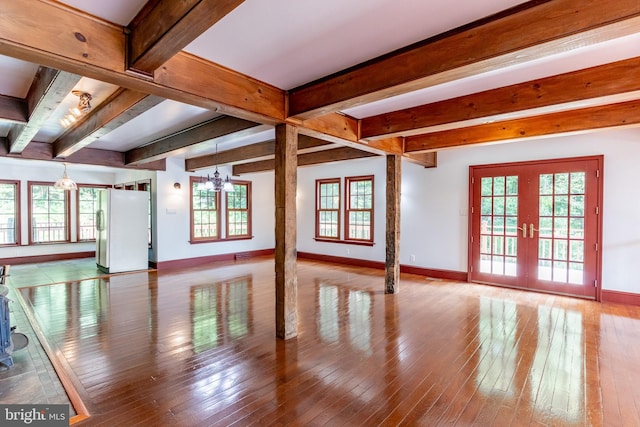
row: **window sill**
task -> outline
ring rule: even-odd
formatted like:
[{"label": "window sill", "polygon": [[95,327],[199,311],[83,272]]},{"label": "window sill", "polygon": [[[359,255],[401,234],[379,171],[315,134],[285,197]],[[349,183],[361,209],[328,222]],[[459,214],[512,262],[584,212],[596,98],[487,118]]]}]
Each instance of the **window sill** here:
[{"label": "window sill", "polygon": [[375,243],[371,241],[346,240],[320,238],[314,238],[315,241],[320,242],[330,243],[345,244],[353,245],[366,246],[374,246]]},{"label": "window sill", "polygon": [[189,243],[192,244],[212,243],[225,242],[235,241],[246,240],[250,240],[254,238],[254,236],[243,236],[239,237],[225,238],[218,239],[196,240],[190,240]]},{"label": "window sill", "polygon": [[54,241],[50,242],[29,242],[28,246],[34,246],[47,245],[66,244],[83,243],[85,242],[80,242],[62,241]]}]

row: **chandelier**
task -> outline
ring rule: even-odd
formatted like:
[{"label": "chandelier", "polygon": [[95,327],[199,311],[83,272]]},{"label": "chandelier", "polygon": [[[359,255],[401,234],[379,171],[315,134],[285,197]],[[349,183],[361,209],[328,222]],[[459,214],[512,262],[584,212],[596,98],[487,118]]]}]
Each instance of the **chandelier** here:
[{"label": "chandelier", "polygon": [[[215,192],[225,191],[226,192],[234,192],[234,187],[228,176],[223,180],[220,176],[218,169],[217,164],[216,164],[214,173],[212,178],[207,174],[206,180],[202,176],[198,185],[198,190],[211,190]],[[216,145],[216,156],[217,154],[217,143]]]},{"label": "chandelier", "polygon": [[228,176],[223,180],[220,176],[220,174],[216,166],[216,168],[212,178],[208,173],[205,180],[203,176],[198,184],[198,190],[210,190],[216,192],[224,191],[227,192],[233,192],[234,190],[233,185]]}]

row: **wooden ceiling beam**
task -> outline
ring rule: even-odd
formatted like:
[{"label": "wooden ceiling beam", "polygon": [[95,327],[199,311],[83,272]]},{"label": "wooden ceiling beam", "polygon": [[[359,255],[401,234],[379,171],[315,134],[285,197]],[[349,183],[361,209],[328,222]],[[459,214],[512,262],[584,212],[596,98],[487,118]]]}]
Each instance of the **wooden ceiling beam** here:
[{"label": "wooden ceiling beam", "polygon": [[[298,166],[305,166],[331,162],[378,156],[378,154],[360,150],[350,147],[341,147],[337,148],[309,153],[298,154]],[[275,169],[275,159],[269,159],[256,162],[237,164],[232,167],[232,174],[236,176],[244,174],[251,173],[270,171]]]},{"label": "wooden ceiling beam", "polygon": [[[191,172],[212,167],[218,165],[227,165],[250,160],[260,161],[273,159],[275,154],[275,140],[270,140],[219,152],[214,154],[186,159],[185,164],[185,170]],[[327,141],[305,135],[298,134],[298,151],[333,145],[332,143]]]},{"label": "wooden ceiling beam", "polygon": [[26,125],[14,125],[8,135],[11,153],[21,153],[36,135],[49,118],[51,114],[79,81],[81,76],[45,67],[40,67],[37,72],[30,88],[26,99],[28,108],[28,121]]},{"label": "wooden ceiling beam", "polygon": [[364,141],[360,139],[360,125],[358,120],[352,117],[342,114],[332,113],[330,114],[298,122],[300,127],[299,132],[307,135],[312,136],[355,148],[380,154],[394,154],[403,155],[402,140],[395,138],[382,139],[369,141]]},{"label": "wooden ceiling beam", "polygon": [[290,91],[288,117],[303,120],[342,110],[368,102],[372,102],[465,77],[519,64],[545,56],[635,33],[640,23],[640,3],[636,0],[617,0],[614,8],[607,2],[571,0],[538,1],[534,0],[506,11],[391,53]]},{"label": "wooden ceiling beam", "polygon": [[130,89],[209,109],[266,124],[281,123],[284,119],[285,95],[283,90],[184,52],[178,53],[157,69],[153,81],[139,74],[127,72],[125,31],[122,27],[105,22],[61,4],[35,0],[0,0],[3,22],[0,28],[0,54],[62,70]]},{"label": "wooden ceiling beam", "polygon": [[12,97],[4,95],[0,95],[0,121],[15,123],[13,124],[25,125],[28,120],[28,112],[27,101],[24,99]]},{"label": "wooden ceiling beam", "polygon": [[603,129],[624,126],[640,126],[640,99],[616,104],[606,105],[560,112],[521,119],[486,124],[466,128],[449,130],[405,138],[405,149],[407,153],[429,152],[443,149],[487,143],[492,143],[558,134],[582,132],[588,130]]},{"label": "wooden ceiling beam", "polygon": [[213,140],[233,134],[236,137],[244,137],[259,132],[264,131],[264,127],[257,123],[229,116],[221,116],[159,139],[146,145],[127,151],[125,157],[127,164],[134,164],[152,161],[165,157],[170,154],[201,143]]},{"label": "wooden ceiling beam", "polygon": [[626,101],[632,98],[640,98],[640,57],[612,63],[472,94],[397,111],[365,118],[361,120],[361,138],[386,138],[399,135],[407,136],[425,133],[435,127],[458,127],[482,124],[482,122],[502,120],[542,113],[549,113],[578,105],[582,107],[599,104]]},{"label": "wooden ceiling beam", "polygon": [[162,102],[162,98],[123,88],[119,88],[112,95],[80,121],[77,125],[54,142],[54,156],[65,158],[86,147],[96,140],[119,127]]},{"label": "wooden ceiling beam", "polygon": [[130,70],[151,76],[155,70],[238,6],[245,0],[194,0],[186,1],[160,0],[146,4],[129,26],[130,32],[128,38],[129,50],[128,65]]},{"label": "wooden ceiling beam", "polygon": [[433,168],[437,167],[437,152],[427,152],[425,153],[405,153],[404,158],[411,162],[425,167],[426,168]]},{"label": "wooden ceiling beam", "polygon": [[147,163],[140,165],[129,165],[125,164],[124,153],[116,151],[87,148],[78,151],[64,159],[54,157],[53,152],[53,145],[49,143],[37,142],[32,142],[20,153],[10,153],[8,149],[8,140],[5,138],[0,138],[0,157],[8,157],[17,159],[34,160],[43,160],[50,161],[103,166],[130,169],[136,169],[160,171],[166,170],[166,163],[165,159]]}]

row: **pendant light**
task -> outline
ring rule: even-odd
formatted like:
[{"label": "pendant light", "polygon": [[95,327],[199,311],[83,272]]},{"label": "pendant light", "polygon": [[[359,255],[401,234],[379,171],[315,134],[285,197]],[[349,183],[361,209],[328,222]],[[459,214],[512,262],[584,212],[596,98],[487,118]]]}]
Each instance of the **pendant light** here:
[{"label": "pendant light", "polygon": [[57,188],[65,190],[77,190],[77,186],[75,182],[68,177],[66,166],[67,166],[65,162],[64,165],[64,170],[62,178],[59,179],[54,185],[55,188]]}]

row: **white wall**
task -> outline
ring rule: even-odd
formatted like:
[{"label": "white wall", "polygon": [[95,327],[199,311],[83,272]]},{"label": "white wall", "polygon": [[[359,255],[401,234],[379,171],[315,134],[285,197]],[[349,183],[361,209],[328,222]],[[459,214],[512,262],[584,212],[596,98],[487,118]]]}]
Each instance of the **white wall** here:
[{"label": "white wall", "polygon": [[[604,154],[603,257],[603,289],[640,293],[640,281],[634,267],[640,256],[640,199],[638,187],[640,180],[640,129],[620,129],[583,134],[446,150],[438,153],[438,167],[427,169],[403,160],[401,207],[401,233],[400,258],[401,264],[427,268],[467,272],[468,251],[468,183],[469,165],[475,165]],[[372,260],[384,262],[385,200],[385,163],[383,159],[331,163],[327,165],[300,168],[298,174],[298,250],[322,254]],[[369,247],[317,242],[313,240],[315,229],[314,199],[315,179],[356,175],[375,174],[375,247]]]},{"label": "white wall", "polygon": [[[274,206],[274,188],[273,173],[256,174],[243,176],[236,179],[252,181],[252,226],[253,238],[249,240],[226,241],[207,243],[189,244],[190,234],[189,177],[212,174],[213,170],[209,171],[205,170],[194,174],[184,172],[184,159],[167,159],[166,172],[158,172],[156,185],[157,199],[157,258],[159,262],[265,249],[273,249],[275,245],[274,224],[275,211]],[[230,169],[219,167],[222,178],[230,174]],[[180,191],[174,188],[174,182],[178,182],[182,185]]]},{"label": "white wall", "polygon": [[[297,213],[297,223],[298,227],[297,250],[301,252],[310,252],[316,254],[330,255],[360,259],[384,261],[385,257],[385,215],[386,197],[385,193],[386,179],[386,161],[384,157],[378,157],[339,162],[307,167],[298,168]],[[374,246],[367,246],[315,241],[315,183],[316,179],[335,178],[341,178],[341,193],[344,194],[345,177],[361,176],[364,175],[374,175]],[[343,233],[344,221],[340,220],[341,233]]]}]

